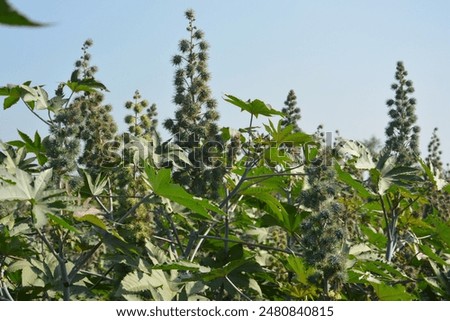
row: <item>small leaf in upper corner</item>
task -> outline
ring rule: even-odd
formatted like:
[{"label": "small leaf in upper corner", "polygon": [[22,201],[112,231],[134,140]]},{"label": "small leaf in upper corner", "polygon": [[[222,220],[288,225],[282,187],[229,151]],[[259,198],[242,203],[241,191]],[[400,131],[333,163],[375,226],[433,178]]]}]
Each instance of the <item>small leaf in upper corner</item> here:
[{"label": "small leaf in upper corner", "polygon": [[6,0],[0,0],[0,24],[12,26],[38,27],[45,26],[45,24],[39,23],[31,20],[26,17],[21,13],[16,10],[11,6],[10,6]]}]

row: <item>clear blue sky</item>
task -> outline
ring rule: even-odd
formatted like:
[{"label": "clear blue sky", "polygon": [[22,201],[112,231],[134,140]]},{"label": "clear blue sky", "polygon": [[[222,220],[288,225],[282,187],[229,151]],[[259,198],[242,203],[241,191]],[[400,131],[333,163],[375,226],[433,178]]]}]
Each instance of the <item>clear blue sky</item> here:
[{"label": "clear blue sky", "polygon": [[[388,0],[366,1],[356,0],[340,1],[266,0],[205,0],[201,1],[149,0],[85,0],[71,1],[49,0],[10,0],[11,4],[34,20],[53,23],[48,27],[35,29],[0,27],[0,85],[31,80],[36,84],[45,84],[48,91],[53,92],[59,82],[67,80],[80,53],[81,44],[90,37],[95,41],[92,49],[93,63],[99,67],[97,78],[107,85],[110,91],[106,96],[106,102],[112,104],[117,121],[123,130],[124,104],[138,88],[145,98],[158,105],[160,122],[173,115],[174,107],[171,101],[173,96],[171,56],[177,52],[178,41],[186,35],[184,11],[189,8],[196,10],[198,27],[204,30],[211,46],[209,67],[212,74],[211,88],[220,105],[221,125],[235,127],[246,126],[246,116],[224,102],[221,98],[226,92],[245,99],[260,98],[280,110],[290,88],[296,91],[302,112],[301,128],[312,133],[319,124],[324,124],[327,131],[338,129],[345,138],[362,139],[375,135],[384,141],[384,132],[388,119],[385,101],[393,96],[390,86],[394,80],[395,66],[398,60],[403,60],[416,89],[418,124],[422,127],[421,146],[425,152],[433,127],[439,127],[445,162],[450,160],[450,36],[450,1]],[[14,139],[16,127],[31,134],[37,128],[44,135],[47,130],[21,106],[16,106],[6,111],[0,110],[0,140]]]}]

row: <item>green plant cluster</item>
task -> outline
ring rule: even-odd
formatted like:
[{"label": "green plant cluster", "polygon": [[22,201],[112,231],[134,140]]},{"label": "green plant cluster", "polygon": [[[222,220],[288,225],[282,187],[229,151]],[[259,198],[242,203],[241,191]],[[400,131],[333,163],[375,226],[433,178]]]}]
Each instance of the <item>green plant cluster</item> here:
[{"label": "green plant cluster", "polygon": [[[19,130],[17,140],[0,143],[0,300],[450,300],[450,225],[445,205],[450,193],[448,177],[440,165],[437,136],[432,140],[429,159],[423,160],[413,151],[418,143],[414,100],[407,97],[413,90],[403,65],[397,64],[396,98],[388,102],[392,119],[388,125],[386,146],[380,151],[356,141],[340,137],[334,145],[327,142],[327,136],[322,127],[310,134],[301,131],[297,123],[300,116],[293,90],[289,93],[285,108],[281,111],[258,99],[243,100],[227,93],[224,98],[229,113],[242,111],[250,121],[245,128],[219,127],[217,105],[208,86],[207,49],[204,34],[195,25],[194,11],[186,11],[188,38],[179,43],[180,54],[174,57],[175,117],[163,123],[173,136],[164,142],[158,133],[156,106],[151,105],[136,92],[132,101],[125,103],[127,131],[119,134],[109,105],[102,104],[105,85],[96,79],[96,67],[91,66],[88,50],[93,41],[86,42],[70,79],[58,86],[52,98],[43,88],[27,83],[0,87],[4,109],[25,107],[49,127],[47,137],[37,132],[32,137]],[[255,127],[254,118],[267,117],[262,127]]]}]

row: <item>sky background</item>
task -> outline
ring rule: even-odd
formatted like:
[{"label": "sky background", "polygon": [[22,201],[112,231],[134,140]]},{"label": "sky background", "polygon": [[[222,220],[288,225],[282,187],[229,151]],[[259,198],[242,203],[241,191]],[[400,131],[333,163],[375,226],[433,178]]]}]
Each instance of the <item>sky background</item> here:
[{"label": "sky background", "polygon": [[[59,83],[69,79],[74,63],[81,54],[81,46],[88,37],[95,41],[91,51],[93,64],[99,67],[97,78],[109,88],[104,101],[113,105],[113,113],[120,127],[124,131],[125,102],[131,99],[135,90],[139,89],[143,97],[158,106],[160,131],[167,136],[161,125],[164,119],[172,117],[175,109],[172,99],[174,88],[172,84],[174,70],[170,58],[176,54],[179,40],[187,36],[184,11],[190,7],[196,11],[197,26],[204,31],[211,46],[209,67],[212,77],[210,84],[214,97],[219,101],[220,125],[237,128],[248,125],[248,116],[222,100],[223,94],[232,94],[243,99],[261,99],[278,109],[282,108],[289,89],[295,89],[302,115],[299,126],[307,132],[313,133],[319,124],[323,124],[326,131],[334,132],[337,128],[343,137],[362,140],[374,135],[385,141],[384,130],[388,122],[386,100],[395,96],[390,86],[394,79],[396,61],[403,60],[416,89],[418,124],[421,128],[421,148],[423,157],[434,127],[438,127],[442,145],[444,162],[450,161],[450,109],[448,97],[450,93],[450,1],[334,0],[305,1],[301,0],[196,0],[94,0],[63,1],[57,0],[9,0],[10,4],[33,20],[52,24],[44,28],[13,28],[0,26],[0,85],[17,84],[30,80],[35,84],[44,84],[51,95]],[[47,130],[22,104],[0,111],[0,139],[5,141],[17,138],[16,128],[30,134],[37,130],[45,137]]]}]

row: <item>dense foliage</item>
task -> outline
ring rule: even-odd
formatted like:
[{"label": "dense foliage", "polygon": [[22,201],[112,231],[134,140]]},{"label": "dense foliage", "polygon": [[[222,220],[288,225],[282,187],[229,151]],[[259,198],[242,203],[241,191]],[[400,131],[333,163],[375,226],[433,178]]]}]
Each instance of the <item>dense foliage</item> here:
[{"label": "dense foliage", "polygon": [[[413,90],[402,63],[397,64],[396,98],[388,101],[392,120],[388,125],[386,146],[375,152],[377,141],[368,147],[357,141],[340,138],[334,146],[323,139],[324,132],[305,134],[297,123],[300,118],[294,91],[290,91],[283,110],[279,111],[259,99],[245,101],[225,94],[226,108],[238,108],[248,117],[249,125],[244,128],[219,127],[217,105],[208,86],[207,49],[204,33],[196,28],[193,10],[186,11],[188,38],[179,42],[180,54],[173,56],[176,115],[163,123],[175,138],[163,141],[158,133],[156,105],[150,105],[136,90],[132,101],[127,102],[126,132],[118,133],[111,106],[102,104],[105,86],[95,78],[96,67],[90,65],[90,39],[82,46],[82,53],[69,80],[59,85],[53,95],[30,82],[0,87],[4,109],[25,107],[49,127],[47,136],[37,132],[31,137],[19,130],[17,140],[0,143],[0,300],[450,300],[450,227],[447,208],[450,186],[439,157],[439,141],[435,131],[430,147],[430,155],[423,161],[417,154],[419,130],[415,127],[415,100],[407,97]],[[268,118],[262,128],[254,126],[253,119],[260,116]]]}]

